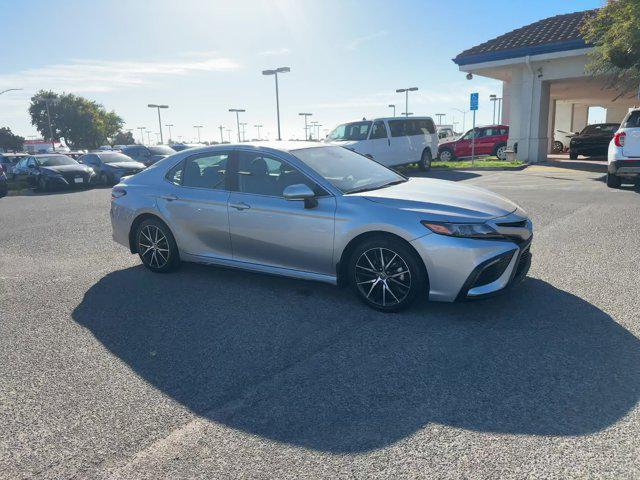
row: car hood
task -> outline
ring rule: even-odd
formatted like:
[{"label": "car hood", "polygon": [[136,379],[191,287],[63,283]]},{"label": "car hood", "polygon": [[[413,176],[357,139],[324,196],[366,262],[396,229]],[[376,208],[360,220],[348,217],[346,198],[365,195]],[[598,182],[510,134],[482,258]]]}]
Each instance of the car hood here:
[{"label": "car hood", "polygon": [[334,144],[338,146],[347,147],[361,143],[361,141],[357,140],[332,140],[330,143]]},{"label": "car hood", "polygon": [[135,161],[124,161],[122,162],[105,164],[105,166],[118,169],[144,169],[145,165],[139,162]]},{"label": "car hood", "polygon": [[76,165],[67,165],[49,166],[45,166],[39,168],[50,173],[58,174],[71,173],[87,173],[91,171],[90,167],[80,164]]},{"label": "car hood", "polygon": [[484,221],[494,218],[506,216],[518,209],[518,205],[503,197],[487,190],[475,187],[467,186],[454,182],[442,180],[418,178],[411,178],[406,182],[372,191],[358,193],[350,195],[359,195],[370,201],[405,210],[409,210],[424,214],[426,220],[457,221],[463,222]]}]

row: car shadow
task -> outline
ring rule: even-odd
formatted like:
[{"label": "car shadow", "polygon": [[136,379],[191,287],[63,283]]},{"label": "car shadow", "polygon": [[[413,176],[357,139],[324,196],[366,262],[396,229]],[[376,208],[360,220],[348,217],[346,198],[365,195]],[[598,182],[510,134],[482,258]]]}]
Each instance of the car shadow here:
[{"label": "car shadow", "polygon": [[401,314],[381,314],[361,305],[347,290],[325,285],[187,264],[173,275],[156,275],[138,266],[110,273],[93,285],[73,312],[73,319],[92,333],[108,350],[156,389],[203,417],[264,438],[323,451],[350,453],[382,448],[409,436],[430,422],[481,432],[561,436],[587,435],[612,425],[634,407],[640,395],[640,342],[595,305],[543,281],[530,278],[506,296],[478,302],[455,304],[423,303]]},{"label": "car shadow", "polygon": [[409,177],[416,177],[433,178],[454,181],[462,181],[481,176],[480,174],[472,171],[456,170],[448,170],[444,169],[440,170],[431,170],[423,172],[417,170],[402,172],[405,175]]}]

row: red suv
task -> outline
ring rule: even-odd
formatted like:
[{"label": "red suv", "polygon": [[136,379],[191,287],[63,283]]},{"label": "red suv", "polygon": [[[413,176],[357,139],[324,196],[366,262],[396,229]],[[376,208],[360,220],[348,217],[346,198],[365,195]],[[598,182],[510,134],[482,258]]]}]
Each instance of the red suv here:
[{"label": "red suv", "polygon": [[441,143],[438,148],[438,159],[441,161],[449,161],[464,157],[470,157],[472,154],[472,139],[475,133],[475,155],[494,155],[501,160],[506,160],[506,150],[509,131],[509,127],[505,125],[492,125],[494,126],[477,127],[473,130],[470,130],[455,141]]}]

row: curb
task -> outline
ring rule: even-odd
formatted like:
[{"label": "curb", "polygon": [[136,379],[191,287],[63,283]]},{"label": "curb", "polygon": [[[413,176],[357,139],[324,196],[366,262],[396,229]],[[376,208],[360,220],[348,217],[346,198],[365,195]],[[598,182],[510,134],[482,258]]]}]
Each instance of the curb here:
[{"label": "curb", "polygon": [[431,168],[432,171],[519,171],[524,170],[530,166],[530,164],[521,165],[512,167],[462,167],[458,168],[434,167]]}]

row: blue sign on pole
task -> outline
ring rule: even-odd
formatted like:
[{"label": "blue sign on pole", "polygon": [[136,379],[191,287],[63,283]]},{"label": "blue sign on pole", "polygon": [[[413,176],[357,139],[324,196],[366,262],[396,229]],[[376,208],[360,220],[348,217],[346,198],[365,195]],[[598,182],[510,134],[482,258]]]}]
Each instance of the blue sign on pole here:
[{"label": "blue sign on pole", "polygon": [[473,111],[477,111],[478,109],[479,93],[471,93],[470,98],[470,110]]}]

